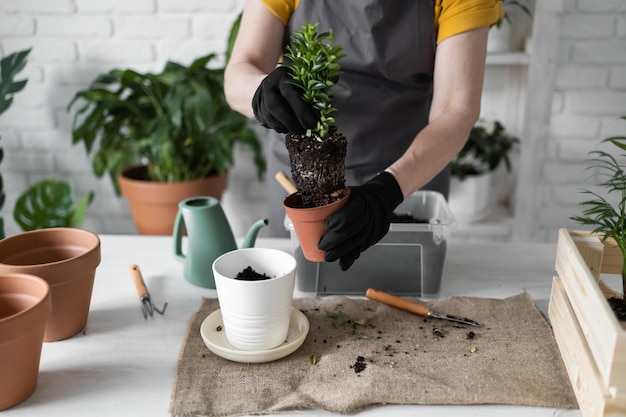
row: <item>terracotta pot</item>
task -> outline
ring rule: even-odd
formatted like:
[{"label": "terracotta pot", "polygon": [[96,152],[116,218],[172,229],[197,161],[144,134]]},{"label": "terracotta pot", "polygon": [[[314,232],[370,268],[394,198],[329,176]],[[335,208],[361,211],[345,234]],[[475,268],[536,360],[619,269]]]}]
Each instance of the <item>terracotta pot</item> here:
[{"label": "terracotta pot", "polygon": [[9,408],[27,399],[34,392],[37,382],[45,325],[51,311],[50,288],[46,281],[34,275],[14,273],[0,274],[0,411]]},{"label": "terracotta pot", "polygon": [[302,249],[305,258],[310,261],[315,262],[324,262],[324,251],[320,250],[317,245],[321,237],[326,231],[325,224],[326,218],[335,213],[347,203],[350,192],[349,188],[345,188],[345,197],[330,204],[318,207],[308,208],[301,207],[300,199],[297,193],[294,193],[285,198],[283,204],[287,214],[291,220]]},{"label": "terracotta pot", "polygon": [[0,273],[24,273],[36,275],[46,280],[50,286],[53,311],[46,325],[44,341],[55,341],[72,337],[84,329],[87,323],[95,272],[101,260],[99,237],[94,233],[76,228],[49,228],[26,232],[0,240]]},{"label": "terracotta pot", "polygon": [[210,177],[204,179],[172,183],[150,181],[146,180],[146,166],[138,166],[125,170],[118,178],[122,195],[127,199],[131,213],[139,234],[146,235],[171,235],[178,210],[178,202],[196,196],[211,196],[220,199],[227,185],[227,173]]}]

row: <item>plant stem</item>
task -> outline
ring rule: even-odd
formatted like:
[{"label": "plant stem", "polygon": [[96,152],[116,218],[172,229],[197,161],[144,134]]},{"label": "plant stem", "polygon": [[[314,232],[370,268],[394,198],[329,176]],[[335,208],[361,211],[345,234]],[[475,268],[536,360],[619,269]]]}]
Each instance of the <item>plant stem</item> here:
[{"label": "plant stem", "polygon": [[622,280],[622,301],[626,306],[626,253],[622,252],[622,270],[621,274]]}]

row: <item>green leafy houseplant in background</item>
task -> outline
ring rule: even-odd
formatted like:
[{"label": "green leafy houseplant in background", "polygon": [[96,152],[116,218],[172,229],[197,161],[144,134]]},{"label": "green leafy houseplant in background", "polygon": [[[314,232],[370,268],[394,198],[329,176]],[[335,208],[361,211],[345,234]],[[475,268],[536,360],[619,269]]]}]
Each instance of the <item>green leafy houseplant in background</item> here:
[{"label": "green leafy houseplant in background", "polygon": [[319,112],[319,120],[316,127],[302,135],[290,133],[286,135],[286,144],[290,159],[292,178],[302,201],[303,207],[319,207],[344,197],[341,191],[345,188],[345,162],[347,143],[346,139],[337,129],[335,125],[336,110],[333,105],[333,87],[338,80],[341,73],[339,61],[343,56],[341,45],[334,44],[332,31],[318,33],[318,24],[307,23],[302,29],[293,33],[285,55],[285,66],[288,68],[294,84],[302,90],[303,99]]},{"label": "green leafy houseplant in background", "polygon": [[[25,67],[30,49],[25,50],[13,53],[5,57],[0,60],[0,115],[6,111],[12,104],[14,95],[24,89],[28,80],[15,81],[15,77]],[[2,176],[0,175],[0,211],[4,205],[5,196]],[[5,238],[4,223],[4,219],[0,216],[0,239]],[[0,163],[2,162],[4,154],[0,146]]]},{"label": "green leafy houseplant in background", "polygon": [[94,193],[90,192],[75,202],[72,182],[49,178],[34,184],[18,197],[13,213],[14,219],[23,231],[27,231],[45,228],[58,227],[81,227],[88,208],[93,200]]},{"label": "green leafy houseplant in background", "polygon": [[[13,213],[13,217],[19,226],[25,231],[50,227],[79,227],[82,223],[88,207],[93,198],[93,192],[84,197],[75,205],[72,183],[50,178],[35,184],[18,197]],[[15,81],[15,77],[26,65],[28,56],[31,50],[29,49],[11,54],[0,60],[0,115],[12,105],[14,95],[24,89],[28,80]],[[3,206],[5,201],[5,194],[3,188],[3,181],[0,174],[0,210]],[[4,219],[0,217],[0,239],[5,238]],[[3,151],[0,147],[0,163],[3,157]]]},{"label": "green leafy houseplant in background", "polygon": [[160,73],[142,73],[129,69],[114,69],[96,78],[88,88],[77,93],[68,105],[68,111],[79,102],[83,103],[75,113],[72,129],[73,144],[83,143],[88,154],[93,154],[92,167],[98,178],[108,173],[119,196],[118,176],[125,168],[142,163],[147,165],[147,180],[163,182],[174,182],[202,179],[215,174],[224,174],[233,162],[233,154],[236,142],[244,144],[253,154],[259,179],[265,170],[265,163],[260,142],[254,132],[249,128],[247,118],[229,108],[223,93],[223,68],[208,68],[209,63],[217,57],[214,53],[197,59],[187,67],[174,62],[167,62]]},{"label": "green leafy houseplant in background", "polygon": [[504,126],[498,121],[489,121],[482,119],[471,129],[470,134],[466,143],[460,152],[453,160],[451,164],[451,175],[462,181],[467,177],[479,175],[496,170],[502,162],[509,173],[511,170],[510,154],[519,142],[519,139],[506,133]]},{"label": "green leafy houseplant in background", "polygon": [[[590,153],[593,157],[588,160],[590,169],[601,179],[599,186],[607,192],[606,197],[595,191],[587,190],[582,191],[591,198],[580,203],[583,208],[582,214],[570,218],[579,223],[594,227],[593,232],[601,235],[603,240],[610,238],[614,239],[622,254],[622,298],[620,302],[626,318],[626,300],[624,296],[626,292],[626,173],[623,164],[626,157],[626,136],[616,136],[605,139],[600,143],[609,144],[615,147],[615,152],[609,152],[601,150],[595,150]],[[615,197],[615,201],[610,201],[608,197]],[[626,116],[621,118],[626,120]]]}]

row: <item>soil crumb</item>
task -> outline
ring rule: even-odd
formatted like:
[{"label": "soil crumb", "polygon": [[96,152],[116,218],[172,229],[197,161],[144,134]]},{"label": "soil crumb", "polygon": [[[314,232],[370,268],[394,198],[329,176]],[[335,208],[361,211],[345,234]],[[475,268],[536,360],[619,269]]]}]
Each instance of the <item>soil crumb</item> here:
[{"label": "soil crumb", "polygon": [[355,373],[359,373],[365,370],[367,366],[367,362],[366,364],[365,359],[363,356],[357,356],[357,358],[354,364],[349,367],[353,369],[354,369]]}]

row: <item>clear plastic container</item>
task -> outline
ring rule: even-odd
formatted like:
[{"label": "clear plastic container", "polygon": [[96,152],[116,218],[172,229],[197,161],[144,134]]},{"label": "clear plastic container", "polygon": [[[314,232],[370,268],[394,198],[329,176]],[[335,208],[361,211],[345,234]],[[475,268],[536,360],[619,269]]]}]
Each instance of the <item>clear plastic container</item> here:
[{"label": "clear plastic container", "polygon": [[398,216],[408,215],[420,222],[413,223],[398,223],[392,222],[388,234],[379,242],[365,251],[346,272],[340,270],[338,262],[328,263],[310,262],[304,258],[297,236],[289,218],[285,216],[285,227],[290,231],[293,254],[297,261],[296,288],[303,293],[322,295],[342,294],[347,295],[364,295],[368,287],[394,294],[417,296],[426,299],[438,299],[444,272],[447,244],[451,231],[456,225],[456,221],[443,195],[433,191],[417,191],[407,198],[394,212]]}]

